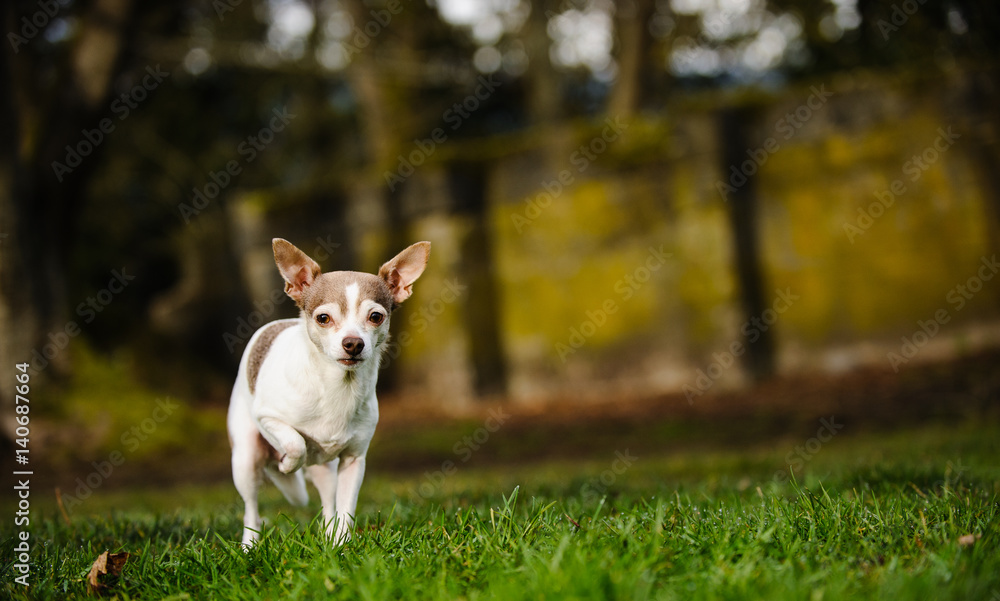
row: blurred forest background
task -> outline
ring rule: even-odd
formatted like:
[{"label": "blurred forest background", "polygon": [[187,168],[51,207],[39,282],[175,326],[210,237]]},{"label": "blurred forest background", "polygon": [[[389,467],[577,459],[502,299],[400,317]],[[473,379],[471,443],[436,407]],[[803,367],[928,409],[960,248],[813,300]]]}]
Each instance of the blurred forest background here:
[{"label": "blurred forest background", "polygon": [[[37,418],[81,427],[78,437],[53,433],[44,454],[73,453],[102,436],[114,443],[166,396],[186,407],[224,407],[246,339],[264,321],[295,315],[271,258],[270,238],[286,237],[329,269],[373,270],[413,240],[433,241],[432,263],[392,325],[395,342],[380,381],[382,400],[416,399],[445,411],[499,399],[519,405],[665,397],[678,409],[779,377],[843,377],[867,368],[891,373],[989,351],[1000,343],[1000,288],[995,255],[1000,244],[1000,6],[988,0],[260,0],[141,2],[134,0],[20,0],[3,3],[5,47],[0,56],[0,382],[4,423],[11,425],[14,364],[31,361]],[[192,417],[175,422],[179,442],[198,424]],[[979,402],[996,400],[996,377]]]}]

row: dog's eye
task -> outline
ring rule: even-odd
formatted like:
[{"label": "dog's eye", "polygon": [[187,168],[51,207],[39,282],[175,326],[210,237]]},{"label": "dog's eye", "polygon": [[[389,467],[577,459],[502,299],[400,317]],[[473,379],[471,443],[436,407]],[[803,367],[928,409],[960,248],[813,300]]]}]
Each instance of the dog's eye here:
[{"label": "dog's eye", "polygon": [[329,323],[331,319],[329,315],[324,313],[318,314],[315,319],[317,323],[321,325],[325,325]]},{"label": "dog's eye", "polygon": [[371,313],[368,320],[376,326],[380,325],[385,319],[385,315],[380,312],[375,311]]}]

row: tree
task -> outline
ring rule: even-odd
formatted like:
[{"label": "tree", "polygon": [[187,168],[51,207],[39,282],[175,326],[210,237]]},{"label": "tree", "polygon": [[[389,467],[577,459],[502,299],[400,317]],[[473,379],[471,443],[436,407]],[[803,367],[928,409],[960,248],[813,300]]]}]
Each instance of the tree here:
[{"label": "tree", "polygon": [[[143,19],[155,19],[161,11],[143,5],[137,11],[131,0],[96,0],[67,6],[23,1],[8,2],[4,7],[4,22],[10,25],[9,45],[0,59],[3,117],[7,134],[0,141],[0,217],[4,236],[0,266],[0,378],[11,383],[13,364],[31,360],[34,374],[65,373],[68,364],[62,350],[73,331],[68,313],[67,266],[77,239],[77,224],[84,209],[85,188],[105,147],[102,142],[112,124],[107,115],[115,79],[132,67],[124,60]],[[50,42],[43,33],[59,12],[74,16],[79,27],[70,40]],[[10,386],[0,391],[0,407],[4,407],[4,420],[13,415]]]},{"label": "tree", "polygon": [[[742,310],[741,323],[750,323],[763,315],[768,306],[764,293],[764,276],[761,266],[759,238],[759,198],[757,190],[757,169],[747,170],[742,167],[747,160],[746,149],[760,147],[759,143],[751,139],[753,128],[759,120],[757,107],[750,105],[721,108],[717,118],[721,152],[720,170],[729,181],[726,199],[733,242],[733,258],[739,290],[739,304]],[[752,378],[759,381],[772,377],[775,367],[773,329],[755,330],[755,339],[746,339],[746,367]],[[744,176],[734,181],[730,176],[734,169]]]},{"label": "tree", "polygon": [[455,213],[467,221],[460,240],[460,277],[468,288],[468,293],[462,301],[462,314],[470,350],[473,373],[474,392],[481,398],[504,395],[507,391],[507,369],[501,327],[500,286],[497,282],[495,252],[489,216],[489,168],[484,162],[454,161],[448,165],[447,177]]}]

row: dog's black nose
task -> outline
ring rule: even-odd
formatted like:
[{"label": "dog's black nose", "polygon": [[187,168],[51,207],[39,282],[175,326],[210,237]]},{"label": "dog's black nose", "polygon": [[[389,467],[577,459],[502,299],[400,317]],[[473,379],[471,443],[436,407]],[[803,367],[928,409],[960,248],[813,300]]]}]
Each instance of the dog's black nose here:
[{"label": "dog's black nose", "polygon": [[355,337],[347,337],[343,339],[342,345],[344,349],[350,356],[355,357],[359,355],[364,349],[364,342],[361,338]]}]

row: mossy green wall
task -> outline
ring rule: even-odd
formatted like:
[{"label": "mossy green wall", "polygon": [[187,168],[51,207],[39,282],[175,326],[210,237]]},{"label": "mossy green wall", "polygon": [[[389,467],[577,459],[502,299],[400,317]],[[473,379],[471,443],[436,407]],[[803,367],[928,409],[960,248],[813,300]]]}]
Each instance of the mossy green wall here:
[{"label": "mossy green wall", "polygon": [[[988,213],[968,163],[961,136],[944,150],[926,153],[937,158],[922,169],[912,160],[940,142],[939,129],[949,129],[946,120],[925,106],[904,119],[850,135],[834,134],[819,142],[793,145],[772,157],[760,174],[764,206],[762,232],[764,265],[767,278],[775,288],[791,288],[803,297],[800,304],[783,319],[779,330],[783,337],[818,346],[834,341],[890,337],[913,330],[917,321],[929,319],[938,309],[949,309],[946,293],[975,274],[982,257],[993,255],[986,227]],[[961,312],[955,312],[956,322],[996,316],[1000,286],[983,289]],[[902,194],[892,194],[893,183]]]},{"label": "mossy green wall", "polygon": [[[678,389],[719,353],[742,339],[727,202],[717,191],[721,170],[712,114],[704,112],[672,125],[634,127],[639,142],[629,142],[628,131],[583,170],[566,161],[530,161],[519,155],[493,165],[492,228],[502,311],[500,318],[515,396],[602,391],[600,382],[646,389]],[[775,323],[779,354],[821,353],[830,348],[869,341],[890,350],[942,307],[955,317],[944,330],[998,317],[1000,285],[989,285],[958,312],[945,298],[951,289],[975,274],[981,259],[994,253],[986,225],[988,215],[961,137],[944,144],[938,139],[951,125],[932,101],[912,103],[888,119],[870,119],[872,95],[837,94],[809,124],[767,158],[759,172],[761,258],[768,306],[779,289],[798,297]],[[440,383],[430,389],[468,394],[468,376],[445,376],[448,371],[467,371],[459,302],[447,305],[438,320],[402,351],[407,373],[416,380]],[[465,226],[458,216],[418,219],[414,233],[448,249]],[[433,302],[453,266],[431,265],[405,312]],[[906,189],[887,207],[870,209],[896,179]],[[909,161],[937,143],[936,158],[917,172]],[[570,149],[593,130],[569,134]],[[738,367],[725,373],[726,381],[743,381]],[[876,214],[870,224],[859,218],[859,209]],[[761,123],[774,123],[782,113],[776,108]],[[445,187],[429,185],[423,192],[446,193]],[[553,186],[565,169],[569,185]],[[651,142],[650,131],[670,138]],[[458,249],[435,252],[438,260]],[[650,270],[651,256],[661,264]],[[867,111],[869,118],[849,119]]]}]

